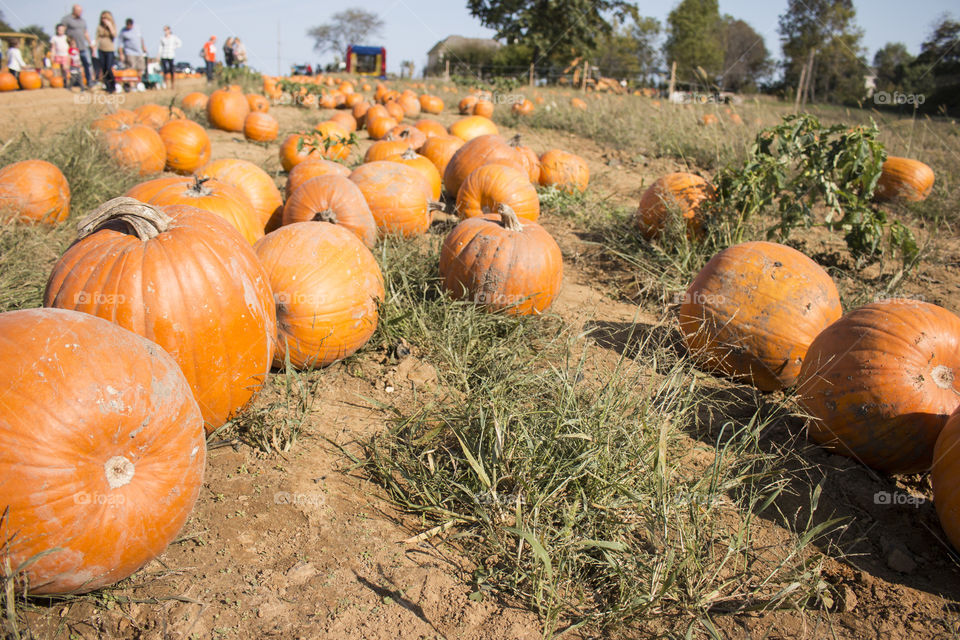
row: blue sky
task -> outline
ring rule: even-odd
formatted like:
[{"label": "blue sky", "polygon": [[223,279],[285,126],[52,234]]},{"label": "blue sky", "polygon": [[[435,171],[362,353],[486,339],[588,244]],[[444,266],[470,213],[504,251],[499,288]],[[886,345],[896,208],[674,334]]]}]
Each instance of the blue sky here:
[{"label": "blue sky", "polygon": [[[326,22],[332,14],[351,6],[358,6],[379,14],[386,24],[382,37],[366,44],[382,44],[388,50],[388,70],[397,73],[401,60],[414,60],[420,69],[426,62],[426,52],[439,40],[451,34],[473,37],[485,37],[493,34],[468,13],[465,2],[458,0],[369,0],[355,5],[339,2],[308,0],[277,1],[251,0],[163,0],[159,2],[82,3],[88,24],[93,28],[101,9],[110,9],[119,22],[131,16],[142,29],[151,53],[155,55],[163,24],[171,24],[184,43],[177,60],[197,62],[199,48],[211,34],[217,35],[220,43],[230,35],[239,35],[246,44],[250,65],[268,73],[278,73],[278,66],[285,74],[292,63],[330,61],[330,56],[322,57],[312,52],[312,41],[305,35],[308,27]],[[864,32],[864,43],[871,59],[876,50],[887,42],[901,41],[915,54],[931,30],[932,23],[942,14],[952,12],[955,18],[960,17],[960,9],[955,0],[914,0],[907,5],[901,0],[853,0],[857,10],[857,22]],[[778,15],[786,8],[787,0],[719,0],[720,11],[749,22],[765,39],[767,47],[776,57],[780,54],[777,26]],[[34,0],[13,2],[0,0],[0,8],[6,21],[16,28],[38,23],[51,33],[55,23],[70,10],[71,3],[60,0]],[[676,1],[650,2],[638,1],[641,14],[657,17],[663,22]]]}]

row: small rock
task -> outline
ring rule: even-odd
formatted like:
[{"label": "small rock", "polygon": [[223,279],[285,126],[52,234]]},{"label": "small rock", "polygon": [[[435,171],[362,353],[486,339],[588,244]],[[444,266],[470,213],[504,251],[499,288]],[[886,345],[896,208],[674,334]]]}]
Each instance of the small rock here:
[{"label": "small rock", "polygon": [[839,612],[850,612],[854,610],[859,602],[853,589],[848,585],[844,585],[841,590],[839,596]]},{"label": "small rock", "polygon": [[298,586],[303,584],[316,575],[317,575],[318,571],[312,563],[299,563],[290,568],[286,573],[286,577],[293,586]]},{"label": "small rock", "polygon": [[899,548],[895,548],[887,555],[887,563],[888,567],[898,572],[906,574],[911,574],[916,568],[916,562],[908,553]]},{"label": "small rock", "polygon": [[388,393],[393,393],[394,391],[394,387],[390,385],[387,385],[385,388],[385,392]]}]

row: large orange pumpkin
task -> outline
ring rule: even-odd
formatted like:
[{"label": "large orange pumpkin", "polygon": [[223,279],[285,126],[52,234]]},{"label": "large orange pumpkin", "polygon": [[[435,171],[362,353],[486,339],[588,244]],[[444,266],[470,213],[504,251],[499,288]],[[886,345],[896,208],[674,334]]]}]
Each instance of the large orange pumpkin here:
[{"label": "large orange pumpkin", "polygon": [[485,135],[473,139],[467,142],[454,153],[447,165],[443,177],[444,186],[447,192],[452,195],[457,194],[464,180],[477,168],[485,164],[501,164],[522,170],[524,169],[523,161],[517,151],[509,146],[503,138],[497,135]]},{"label": "large orange pumpkin", "polygon": [[589,169],[585,161],[579,156],[557,149],[546,151],[540,158],[540,174],[539,179],[541,186],[552,186],[567,192],[584,192],[589,184]]},{"label": "large orange pumpkin", "polygon": [[49,162],[34,159],[14,163],[0,169],[0,219],[14,217],[27,222],[34,222],[52,225],[63,221],[68,217],[70,209],[70,187],[59,168]]},{"label": "large orange pumpkin", "polygon": [[924,163],[917,160],[893,156],[889,156],[882,166],[882,172],[876,186],[875,197],[879,200],[892,200],[921,201],[927,198],[932,189],[935,177],[932,169]]},{"label": "large orange pumpkin", "polygon": [[696,277],[684,296],[679,312],[680,327],[689,351],[703,366],[749,382],[764,391],[777,390],[794,385],[808,346],[820,332],[841,316],[842,310],[837,288],[827,272],[809,258],[793,248],[771,242],[748,242],[725,249],[714,256]]},{"label": "large orange pumpkin", "polygon": [[373,335],[378,323],[378,305],[384,298],[384,285],[379,266],[370,251],[351,230],[327,222],[300,222],[281,227],[264,237],[254,248],[269,277],[276,300],[278,346],[274,361],[281,367],[286,357],[297,368],[321,367],[353,354]]},{"label": "large orange pumpkin", "polygon": [[71,246],[54,267],[44,297],[44,306],[70,309],[105,318],[158,344],[178,362],[194,392],[209,433],[243,408],[264,382],[272,363],[275,326],[274,303],[267,278],[252,249],[230,225],[217,216],[186,206],[154,207],[124,196],[105,203],[80,223],[78,241]]},{"label": "large orange pumpkin", "polygon": [[403,164],[416,170],[426,179],[430,186],[431,192],[431,196],[434,201],[439,201],[442,191],[442,179],[436,167],[430,160],[414,151],[412,148],[408,148],[403,153],[391,156],[386,158],[387,160]]},{"label": "large orange pumpkin", "polygon": [[279,226],[283,205],[283,199],[273,179],[262,169],[250,161],[238,159],[220,159],[206,165],[197,171],[198,175],[215,179],[220,182],[234,187],[244,194],[256,213],[261,225],[265,228]]},{"label": "large orange pumpkin", "polygon": [[462,139],[446,134],[428,137],[426,142],[420,148],[418,152],[429,160],[434,164],[442,178],[444,176],[447,166],[454,155],[465,143]]},{"label": "large orange pumpkin", "polygon": [[194,121],[185,119],[175,119],[168,122],[161,127],[158,132],[164,143],[166,154],[166,168],[172,171],[184,174],[191,173],[208,162],[211,151],[211,143],[205,129]]},{"label": "large orange pumpkin", "polygon": [[269,112],[269,101],[265,96],[258,94],[247,94],[246,96],[247,102],[251,112]]},{"label": "large orange pumpkin", "polygon": [[496,164],[487,164],[479,167],[470,174],[461,186],[456,198],[456,212],[462,218],[478,217],[486,214],[497,213],[501,204],[508,205],[515,215],[526,220],[535,221],[539,218],[540,212],[539,198],[536,188],[531,184],[525,171],[504,165]]},{"label": "large orange pumpkin", "polygon": [[180,182],[169,184],[152,195],[148,202],[157,206],[185,205],[205,210],[227,220],[251,245],[264,235],[263,225],[259,216],[246,196],[239,189],[214,179],[204,178],[195,175],[193,180],[186,183]]},{"label": "large orange pumpkin", "polygon": [[456,299],[466,298],[491,310],[505,310],[508,314],[525,315],[541,313],[549,307],[559,292],[562,281],[562,254],[554,239],[539,224],[519,219],[507,205],[500,205],[499,212],[462,220],[445,238],[441,251],[439,269],[444,281],[444,288]]},{"label": "large orange pumpkin", "polygon": [[235,91],[220,89],[210,94],[207,104],[207,116],[212,126],[219,129],[235,132],[242,132],[245,120],[250,111],[250,107],[244,94],[240,91]]},{"label": "large orange pumpkin", "polygon": [[398,233],[408,237],[426,232],[432,221],[432,195],[429,183],[417,170],[399,163],[387,161],[378,161],[364,164],[354,170],[350,176],[363,193],[379,230],[383,234]]},{"label": "large orange pumpkin", "polygon": [[206,94],[199,92],[193,92],[188,94],[182,99],[181,103],[182,109],[197,110],[205,110],[208,102],[208,97]]},{"label": "large orange pumpkin", "polygon": [[413,125],[418,129],[424,133],[426,138],[437,136],[444,136],[449,135],[447,129],[438,121],[430,119],[420,119]]},{"label": "large orange pumpkin", "polygon": [[386,160],[407,151],[410,147],[406,140],[380,140],[375,142],[367,149],[364,158],[365,163],[381,160]]},{"label": "large orange pumpkin", "polygon": [[243,132],[246,139],[258,142],[270,142],[277,139],[279,128],[279,122],[271,115],[261,111],[251,111],[244,120]]},{"label": "large orange pumpkin", "polygon": [[136,122],[140,123],[155,129],[158,129],[171,120],[179,119],[183,118],[183,113],[175,107],[165,107],[157,104],[149,103],[140,106],[134,110],[136,117]]},{"label": "large orange pumpkin", "polygon": [[35,71],[31,71],[21,71],[19,75],[19,80],[20,88],[24,90],[36,90],[42,88],[42,77]]},{"label": "large orange pumpkin", "polygon": [[19,84],[16,77],[8,71],[0,72],[0,92],[14,91],[19,89]]},{"label": "large orange pumpkin", "polygon": [[467,142],[481,136],[494,135],[498,135],[498,128],[489,118],[478,115],[473,115],[459,120],[450,125],[449,129],[449,133],[462,139]]},{"label": "large orange pumpkin", "polygon": [[636,216],[636,223],[642,235],[648,239],[653,239],[661,233],[671,215],[676,213],[686,221],[687,233],[692,236],[699,235],[703,229],[704,219],[701,208],[701,203],[714,198],[714,189],[707,181],[698,175],[682,172],[666,174],[656,181],[642,194]]},{"label": "large orange pumpkin", "polygon": [[519,153],[522,162],[527,172],[530,182],[534,184],[539,184],[540,175],[541,171],[540,166],[540,158],[531,148],[522,144],[521,137],[518,133],[508,141],[508,144]]},{"label": "large orange pumpkin", "polygon": [[205,462],[205,445],[201,414],[178,364],[154,343],[93,315],[58,309],[30,309],[0,314],[0,394],[3,398],[0,426],[0,475],[3,479],[5,561],[10,568],[22,567],[26,590],[33,595],[83,593],[113,584],[126,577],[163,552],[190,516],[202,485]]},{"label": "large orange pumpkin", "polygon": [[366,246],[371,248],[375,245],[377,237],[377,226],[363,193],[356,184],[347,177],[340,175],[323,175],[308,180],[298,187],[284,205],[282,224],[286,225],[306,221],[322,221],[338,224],[354,232]]},{"label": "large orange pumpkin", "polygon": [[102,116],[96,119],[91,123],[91,127],[96,130],[103,131],[112,130],[121,128],[125,125],[131,125],[136,124],[136,114],[132,111],[124,109],[119,109],[115,111]]},{"label": "large orange pumpkin", "polygon": [[431,114],[441,114],[444,109],[444,104],[442,99],[434,95],[424,94],[419,97],[420,106],[423,112]]},{"label": "large orange pumpkin", "polygon": [[116,162],[123,168],[137,173],[142,176],[158,173],[164,169],[166,162],[166,150],[163,140],[155,129],[140,124],[124,125],[116,129],[103,132],[104,139],[109,152]]},{"label": "large orange pumpkin", "polygon": [[383,116],[374,118],[368,114],[366,125],[366,129],[371,140],[381,140],[395,127],[400,123],[395,118],[388,116]]},{"label": "large orange pumpkin", "polygon": [[955,549],[960,550],[960,409],[957,409],[948,419],[935,444],[931,469],[931,479],[934,495],[934,503],[942,529]]},{"label": "large orange pumpkin", "polygon": [[314,143],[321,152],[324,157],[331,160],[345,160],[350,156],[351,147],[349,140],[351,136],[349,131],[340,124],[334,121],[324,121],[315,126],[315,135],[318,139]]},{"label": "large orange pumpkin", "polygon": [[960,318],[937,305],[911,300],[890,300],[872,303],[847,314],[820,333],[807,350],[798,380],[798,394],[801,405],[812,418],[808,423],[810,438],[831,450],[852,457],[870,467],[889,473],[914,473],[929,470],[936,440],[948,417],[960,405]]},{"label": "large orange pumpkin", "polygon": [[323,175],[334,175],[349,176],[351,172],[349,168],[342,164],[322,158],[311,158],[299,163],[290,170],[285,187],[285,194],[288,199],[294,193],[297,188],[309,179]]}]

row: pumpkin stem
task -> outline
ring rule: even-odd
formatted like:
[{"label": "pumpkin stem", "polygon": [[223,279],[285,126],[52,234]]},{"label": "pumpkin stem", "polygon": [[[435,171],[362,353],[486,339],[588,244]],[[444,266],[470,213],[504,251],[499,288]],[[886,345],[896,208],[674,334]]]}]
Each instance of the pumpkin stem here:
[{"label": "pumpkin stem", "polygon": [[401,155],[400,157],[407,160],[414,159],[418,156],[417,152],[412,148],[408,147]]},{"label": "pumpkin stem", "polygon": [[504,203],[498,205],[497,213],[501,216],[501,220],[505,228],[512,231],[522,231],[523,227],[517,215],[511,207]]},{"label": "pumpkin stem", "polygon": [[315,214],[313,218],[314,221],[321,221],[335,224],[339,223],[335,212],[331,209],[325,209],[327,210],[320,211]]},{"label": "pumpkin stem", "polygon": [[516,148],[517,147],[521,146],[521,134],[516,134],[512,136],[508,142],[509,146]]},{"label": "pumpkin stem", "polygon": [[147,241],[168,230],[172,219],[158,208],[135,199],[121,196],[110,200],[102,204],[95,210],[80,220],[77,226],[78,232],[78,239],[82,239],[103,228],[116,228],[116,223],[121,222],[127,225],[127,232],[137,237],[142,241]]},{"label": "pumpkin stem", "polygon": [[208,176],[201,177],[200,175],[194,174],[194,182],[188,189],[188,195],[195,197],[207,196],[211,192],[203,185],[212,178]]},{"label": "pumpkin stem", "polygon": [[441,201],[436,201],[430,200],[428,206],[430,211],[440,211],[445,213],[446,211],[445,207],[445,203]]}]

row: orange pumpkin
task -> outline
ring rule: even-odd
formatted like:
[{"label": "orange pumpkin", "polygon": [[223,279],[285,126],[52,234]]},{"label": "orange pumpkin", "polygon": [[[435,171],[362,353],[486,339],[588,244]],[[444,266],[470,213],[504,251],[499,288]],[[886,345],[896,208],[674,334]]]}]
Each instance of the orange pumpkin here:
[{"label": "orange pumpkin", "polygon": [[719,119],[717,115],[711,113],[707,113],[702,115],[699,120],[699,124],[703,126],[709,126],[714,125],[719,123]]},{"label": "orange pumpkin", "polygon": [[464,180],[477,168],[485,164],[501,164],[522,170],[524,169],[523,162],[518,152],[514,149],[501,137],[497,135],[485,135],[473,139],[467,142],[454,153],[446,167],[443,177],[444,187],[450,195],[457,194]]},{"label": "orange pumpkin", "polygon": [[21,89],[26,90],[36,90],[42,88],[42,77],[35,71],[25,70],[27,71],[21,71],[19,75],[19,84]]},{"label": "orange pumpkin", "polygon": [[239,189],[214,179],[196,177],[188,183],[172,183],[160,189],[148,200],[149,204],[161,206],[178,205],[187,205],[210,212],[230,222],[249,243],[253,244],[264,235],[263,225],[258,215],[245,195]]},{"label": "orange pumpkin", "polygon": [[421,111],[421,104],[417,97],[411,93],[403,93],[397,100],[397,104],[402,108],[404,116],[408,118],[414,118],[420,115]]},{"label": "orange pumpkin", "polygon": [[319,137],[316,143],[323,156],[331,160],[344,160],[348,158],[351,150],[350,137],[350,132],[337,122],[331,121],[324,121],[315,126],[315,135]]},{"label": "orange pumpkin", "polygon": [[124,195],[128,197],[137,199],[145,203],[149,201],[154,195],[168,186],[175,184],[186,186],[193,182],[192,177],[178,176],[167,176],[144,181],[130,188]]},{"label": "orange pumpkin", "polygon": [[271,115],[261,111],[251,111],[244,120],[243,132],[246,139],[258,142],[270,142],[277,139],[279,128],[279,122]]},{"label": "orange pumpkin", "polygon": [[819,333],[843,314],[837,288],[827,272],[809,258],[793,248],[771,242],[748,242],[725,249],[713,257],[697,276],[685,294],[679,313],[680,326],[689,352],[702,366],[751,383],[764,392],[793,386],[809,345]]},{"label": "orange pumpkin", "polygon": [[383,278],[378,264],[368,248],[347,228],[326,222],[300,222],[281,227],[264,237],[254,248],[268,275],[277,303],[277,366],[282,366],[287,357],[296,368],[322,367],[353,354],[371,338],[378,324],[378,305],[384,298]]},{"label": "orange pumpkin", "polygon": [[207,105],[207,113],[208,119],[213,127],[227,131],[236,132],[243,132],[244,122],[250,111],[250,107],[244,94],[240,91],[219,89],[213,92],[209,97]]},{"label": "orange pumpkin", "polygon": [[942,529],[955,549],[960,549],[960,408],[948,419],[935,444],[930,477],[934,494],[934,503]]},{"label": "orange pumpkin", "polygon": [[91,124],[92,128],[99,131],[104,131],[118,129],[126,125],[128,126],[136,123],[136,114],[132,111],[123,109],[119,109],[114,112],[95,119]]},{"label": "orange pumpkin", "polygon": [[120,127],[103,133],[107,149],[118,165],[124,168],[135,172],[142,176],[162,172],[166,163],[166,149],[163,140],[156,130],[144,125],[134,124]]},{"label": "orange pumpkin", "polygon": [[575,97],[571,99],[571,106],[575,109],[585,111],[587,110],[588,106],[585,101],[579,98]]},{"label": "orange pumpkin", "polygon": [[425,134],[427,138],[435,136],[441,136],[448,135],[447,129],[439,121],[428,119],[421,119],[416,122],[414,126]]},{"label": "orange pumpkin", "polygon": [[960,389],[960,318],[937,305],[911,300],[889,300],[872,303],[849,313],[830,325],[814,339],[804,359],[798,379],[798,395],[801,405],[812,418],[808,422],[810,438],[836,453],[853,457],[867,466],[889,473],[915,473],[927,470],[931,465],[935,442],[948,417],[957,408]]},{"label": "orange pumpkin", "polygon": [[528,99],[525,99],[520,102],[514,103],[511,108],[512,113],[519,116],[526,116],[532,114],[535,108],[534,103]]},{"label": "orange pumpkin", "polygon": [[182,109],[197,110],[205,110],[209,99],[206,94],[199,92],[193,92],[188,94],[182,99],[181,103]]},{"label": "orange pumpkin", "polygon": [[425,233],[432,221],[431,202],[432,196],[430,186],[421,173],[414,169],[399,163],[387,161],[376,161],[358,166],[350,176],[363,193],[379,230],[384,234],[394,233],[410,236]]},{"label": "orange pumpkin", "polygon": [[398,103],[394,101],[388,101],[383,104],[389,116],[396,120],[399,124],[405,117],[405,112],[402,106]]},{"label": "orange pumpkin", "polygon": [[585,191],[589,182],[589,169],[585,161],[579,156],[555,148],[543,154],[540,159],[540,172],[539,181],[541,186],[553,186],[568,193]]},{"label": "orange pumpkin", "polygon": [[462,139],[446,134],[428,137],[427,141],[419,148],[419,153],[431,161],[435,166],[442,177],[450,160],[453,156],[465,143]]},{"label": "orange pumpkin", "polygon": [[509,314],[520,315],[539,314],[548,309],[559,292],[562,281],[562,254],[555,240],[539,224],[518,218],[507,205],[501,205],[498,213],[464,219],[445,238],[441,251],[439,269],[444,281],[444,287],[454,299],[468,299],[492,311],[502,310]]},{"label": "orange pumpkin", "polygon": [[349,176],[351,172],[349,168],[342,164],[321,158],[309,158],[293,167],[289,173],[285,187],[285,194],[288,199],[294,192],[297,188],[309,179],[323,175],[334,175]]},{"label": "orange pumpkin", "polygon": [[498,129],[495,123],[485,117],[477,115],[473,115],[459,120],[450,125],[449,129],[449,133],[462,139],[467,142],[475,138],[482,136],[498,134]]},{"label": "orange pumpkin", "polygon": [[477,97],[473,95],[468,95],[461,99],[458,104],[458,110],[461,115],[467,115],[472,114],[474,107],[478,101]]},{"label": "orange pumpkin", "polygon": [[494,107],[493,103],[488,100],[479,100],[474,106],[472,110],[472,115],[488,118],[492,118]]},{"label": "orange pumpkin", "polygon": [[397,120],[389,116],[371,118],[368,114],[366,128],[370,139],[375,140],[380,140],[386,137],[389,132],[399,124]]},{"label": "orange pumpkin", "polygon": [[176,119],[168,122],[161,127],[158,132],[164,144],[166,152],[166,169],[184,174],[193,172],[208,162],[211,151],[211,144],[205,129],[194,121],[183,119]]},{"label": "orange pumpkin", "polygon": [[419,97],[420,106],[423,112],[431,114],[441,114],[443,111],[445,106],[442,99],[434,95],[424,94]]},{"label": "orange pumpkin", "polygon": [[65,220],[69,216],[71,195],[69,184],[59,168],[49,162],[35,159],[13,163],[0,169],[0,219],[18,218],[22,221],[54,225]]},{"label": "orange pumpkin", "polygon": [[192,389],[209,432],[215,430],[245,406],[265,381],[271,365],[276,321],[274,303],[267,277],[249,244],[223,219],[188,206],[154,207],[124,196],[107,202],[80,222],[78,239],[54,266],[44,297],[44,305],[85,312],[111,321],[158,344],[177,361]]},{"label": "orange pumpkin", "polygon": [[384,159],[406,165],[418,171],[427,181],[431,189],[431,196],[434,201],[439,201],[442,190],[442,179],[435,165],[427,158],[417,153],[412,148],[408,148],[401,153],[384,158]]},{"label": "orange pumpkin", "polygon": [[343,175],[325,175],[309,179],[296,189],[284,205],[282,223],[284,225],[308,221],[322,221],[340,225],[355,233],[366,246],[371,248],[375,245],[377,237],[377,227],[363,193],[356,184]]},{"label": "orange pumpkin", "polygon": [[406,143],[409,148],[415,150],[421,147],[426,140],[426,134],[419,129],[413,126],[401,124],[391,129],[383,139],[389,141],[402,141]]},{"label": "orange pumpkin", "polygon": [[134,110],[136,117],[136,122],[140,123],[155,129],[158,129],[168,122],[172,120],[183,118],[183,113],[175,107],[166,107],[156,104],[144,104]]},{"label": "orange pumpkin", "polygon": [[330,116],[330,120],[339,124],[349,133],[357,132],[357,121],[352,115],[343,111],[339,111],[334,113]]},{"label": "orange pumpkin", "polygon": [[8,71],[2,71],[0,74],[0,92],[14,91],[19,89],[19,84],[16,77]]},{"label": "orange pumpkin", "polygon": [[283,199],[274,181],[268,173],[250,161],[238,159],[220,159],[206,165],[196,172],[199,176],[212,178],[224,184],[232,186],[242,193],[253,208],[262,227],[269,229],[279,226],[283,208]]},{"label": "orange pumpkin", "polygon": [[251,112],[269,112],[269,101],[265,96],[257,94],[247,94],[246,99]]},{"label": "orange pumpkin", "polygon": [[522,162],[527,172],[530,182],[534,184],[539,184],[540,174],[540,158],[530,147],[524,146],[521,142],[521,137],[518,133],[510,139],[508,144],[519,153]]},{"label": "orange pumpkin", "polygon": [[919,161],[901,157],[889,156],[882,166],[882,172],[877,184],[874,197],[879,200],[889,200],[924,201],[929,195],[933,186],[935,177],[932,169],[924,163]]},{"label": "orange pumpkin", "polygon": [[0,314],[0,385],[3,395],[3,417],[0,421],[0,476],[3,480],[5,559],[8,567],[21,567],[31,595],[81,593],[104,587],[124,579],[164,551],[190,516],[202,485],[205,463],[205,445],[201,414],[177,362],[151,342],[93,315],[58,309],[31,309]]},{"label": "orange pumpkin", "polygon": [[358,128],[365,126],[367,113],[371,106],[369,102],[361,101],[354,105],[351,113],[357,123]]},{"label": "orange pumpkin", "polygon": [[485,164],[474,170],[463,183],[458,192],[456,202],[456,211],[460,218],[470,218],[498,212],[501,204],[507,205],[518,217],[535,222],[540,216],[539,196],[535,187],[531,184],[525,171],[508,166],[497,164]]},{"label": "orange pumpkin", "polygon": [[406,140],[381,140],[373,143],[368,149],[364,157],[364,162],[370,162],[389,159],[399,155],[411,148]]},{"label": "orange pumpkin", "polygon": [[651,240],[660,234],[672,214],[676,213],[686,221],[687,233],[691,236],[700,235],[703,229],[704,221],[700,204],[707,200],[712,200],[715,192],[712,186],[701,177],[690,173],[678,172],[665,175],[654,182],[642,195],[636,215],[636,223],[644,237]]}]

